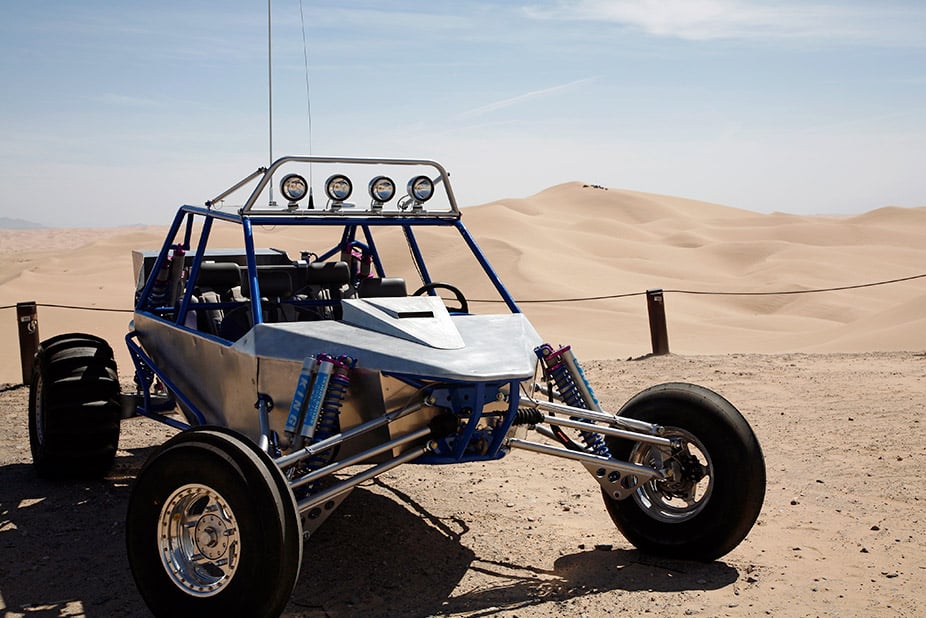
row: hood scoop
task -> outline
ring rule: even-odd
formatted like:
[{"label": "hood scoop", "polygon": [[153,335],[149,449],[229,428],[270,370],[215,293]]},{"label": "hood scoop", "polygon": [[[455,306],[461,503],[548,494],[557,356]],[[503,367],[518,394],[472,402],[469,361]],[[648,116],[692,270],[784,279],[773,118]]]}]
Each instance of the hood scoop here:
[{"label": "hood scoop", "polygon": [[387,335],[426,345],[433,348],[451,350],[465,347],[464,341],[452,320],[442,300],[437,297],[423,296],[421,297],[390,297],[355,299],[345,299],[341,301],[343,314],[342,321],[348,324]]}]

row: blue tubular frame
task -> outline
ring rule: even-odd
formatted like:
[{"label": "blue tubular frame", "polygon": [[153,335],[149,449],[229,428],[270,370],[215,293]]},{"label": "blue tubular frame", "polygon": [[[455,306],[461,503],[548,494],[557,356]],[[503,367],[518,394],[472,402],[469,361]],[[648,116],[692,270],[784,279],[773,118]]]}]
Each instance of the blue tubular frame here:
[{"label": "blue tubular frame", "polygon": [[[346,217],[326,215],[315,218],[303,215],[283,216],[267,216],[223,213],[207,208],[185,205],[178,210],[138,300],[135,311],[157,315],[156,310],[169,310],[173,308],[149,308],[146,303],[151,294],[157,274],[163,266],[171,249],[180,246],[189,251],[195,217],[203,217],[203,225],[196,251],[193,257],[189,279],[195,281],[200,269],[211,232],[213,223],[216,219],[241,225],[247,263],[249,285],[252,292],[250,300],[254,324],[262,323],[263,319],[253,234],[253,227],[265,225],[304,225],[343,226],[342,243],[318,257],[325,260],[336,254],[348,243],[356,242],[357,227],[361,230],[378,276],[385,277],[385,269],[374,240],[371,224],[401,227],[415,264],[425,284],[433,283],[420,247],[413,230],[414,226],[455,227],[511,312],[520,314],[521,310],[459,218],[421,217]],[[175,313],[173,322],[182,326],[189,311],[193,292],[192,288],[185,290],[179,307]],[[180,244],[174,242],[185,219],[184,242]]]},{"label": "blue tubular frame", "polygon": [[135,309],[137,311],[146,310],[146,303],[152,289],[158,273],[163,266],[167,258],[168,251],[174,246],[174,240],[181,225],[186,211],[183,206],[178,212],[173,221],[146,283],[139,297]]},{"label": "blue tubular frame", "polygon": [[363,232],[366,243],[370,251],[377,274],[380,278],[385,277],[385,270],[383,266],[369,226],[365,224],[360,227]]},{"label": "blue tubular frame", "polygon": [[253,231],[249,217],[242,216],[241,221],[243,229],[250,290],[250,298],[253,320],[253,325],[263,323],[263,319],[259,284],[257,276],[257,269],[253,237]]},{"label": "blue tubular frame", "polygon": [[[178,210],[134,309],[146,313],[154,313],[146,306],[157,274],[164,264],[171,249],[179,245],[174,242],[185,219],[184,241],[180,245],[189,252],[194,219],[203,217],[203,227],[191,267],[191,280],[199,271],[214,219],[241,225],[246,254],[250,289],[257,292],[252,294],[251,303],[255,324],[263,322],[259,293],[253,233],[254,226],[293,225],[318,225],[335,227],[343,226],[342,241],[351,242],[355,240],[357,228],[360,228],[372,256],[375,270],[380,277],[386,274],[371,229],[373,222],[378,226],[398,226],[402,228],[416,265],[425,283],[433,282],[413,230],[414,226],[456,227],[474,256],[512,313],[521,313],[517,305],[474,240],[458,218],[450,217],[371,217],[355,216],[347,217],[326,215],[315,218],[303,215],[283,216],[266,216],[219,212],[210,208],[185,205]],[[182,324],[189,310],[192,291],[187,289],[173,323]],[[334,247],[318,258],[324,260],[338,253],[343,245]]]},{"label": "blue tubular frame", "polygon": [[423,285],[430,285],[432,281],[419,246],[410,225],[403,225],[402,227],[407,244],[411,250],[415,261],[416,267],[423,281]]},{"label": "blue tubular frame", "polygon": [[[213,218],[204,218],[203,227],[197,249],[196,254],[194,255],[189,276],[189,281],[197,281],[200,269],[213,222]],[[191,303],[193,292],[193,288],[189,286],[185,291],[177,317],[177,324],[185,324],[186,317]],[[186,244],[188,245],[191,239],[192,225],[192,214],[190,214],[188,223]]]},{"label": "blue tubular frame", "polygon": [[478,246],[475,241],[466,229],[461,220],[454,221],[454,226],[458,229],[473,254],[479,262],[510,310],[514,313],[519,313],[521,312],[516,303],[499,278]]},{"label": "blue tubular frame", "polygon": [[[467,390],[473,395],[468,398],[471,404],[465,428],[451,436],[454,442],[452,449],[446,441],[447,437],[439,440],[436,450],[410,463],[439,465],[500,459],[508,453],[503,448],[504,440],[514,423],[520,405],[520,387],[521,381],[516,379],[497,382],[478,382],[450,381],[432,382],[415,375],[392,373],[383,373],[416,389],[433,393],[445,391],[451,394],[450,409],[457,417],[462,416],[465,407],[453,403],[453,394],[466,394]],[[500,425],[487,430],[493,438],[485,451],[480,453],[467,452],[477,432],[479,423],[488,416],[504,414],[504,418]],[[487,413],[484,409],[486,404],[495,401],[494,396],[506,386],[509,388],[508,405],[506,410]]]}]

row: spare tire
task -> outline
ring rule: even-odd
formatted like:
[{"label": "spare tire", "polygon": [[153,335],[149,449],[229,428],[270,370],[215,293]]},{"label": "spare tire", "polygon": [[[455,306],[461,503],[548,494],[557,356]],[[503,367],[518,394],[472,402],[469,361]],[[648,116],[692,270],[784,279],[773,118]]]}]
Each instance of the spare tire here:
[{"label": "spare tire", "polygon": [[38,474],[45,478],[100,478],[111,469],[118,444],[121,414],[119,380],[112,349],[106,341],[96,336],[79,333],[71,333],[54,337],[41,343],[36,354],[29,397],[29,434],[33,462]]}]

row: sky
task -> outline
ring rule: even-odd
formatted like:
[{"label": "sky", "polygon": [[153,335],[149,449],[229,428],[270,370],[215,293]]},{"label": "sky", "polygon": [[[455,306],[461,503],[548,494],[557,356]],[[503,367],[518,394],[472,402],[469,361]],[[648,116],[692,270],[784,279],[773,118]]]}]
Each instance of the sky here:
[{"label": "sky", "polygon": [[850,215],[889,205],[926,206],[926,4],[919,1],[731,0],[555,0],[432,2],[272,0],[273,152],[269,146],[267,1],[0,0],[0,215],[58,227],[168,223],[179,204],[203,202],[284,153],[437,159],[450,171],[458,200],[463,206],[529,196],[555,184],[572,181],[692,198],[760,212]]}]

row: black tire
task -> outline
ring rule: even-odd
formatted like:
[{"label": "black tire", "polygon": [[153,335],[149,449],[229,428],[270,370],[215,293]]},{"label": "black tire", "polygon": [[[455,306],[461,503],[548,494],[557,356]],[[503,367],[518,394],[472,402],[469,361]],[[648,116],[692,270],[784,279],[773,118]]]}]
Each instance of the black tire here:
[{"label": "black tire", "polygon": [[[279,616],[288,601],[297,580],[302,557],[302,529],[295,502],[286,480],[271,458],[245,437],[223,428],[205,427],[188,430],[172,438],[148,460],[138,476],[130,497],[126,522],[126,539],[129,562],[139,592],[155,616]],[[190,525],[171,528],[171,521],[184,521]]]},{"label": "black tire", "polygon": [[54,337],[41,343],[35,357],[29,397],[29,437],[34,466],[41,477],[54,479],[102,477],[111,469],[118,445],[121,415],[120,389],[117,369],[112,350],[106,341],[93,335],[73,333]]},{"label": "black tire", "polygon": [[[671,383],[651,387],[634,396],[621,408],[619,415],[665,426],[668,437],[682,437],[686,451],[697,458],[677,457],[689,474],[679,482],[654,480],[639,486],[630,497],[618,501],[604,492],[605,504],[614,522],[626,538],[640,550],[657,555],[680,559],[712,561],[728,553],[745,538],[759,515],[764,499],[766,483],[765,465],[760,445],[747,422],[733,405],[713,391],[693,384]],[[613,458],[653,466],[651,458],[657,447],[623,439],[609,438],[608,445]]]}]

